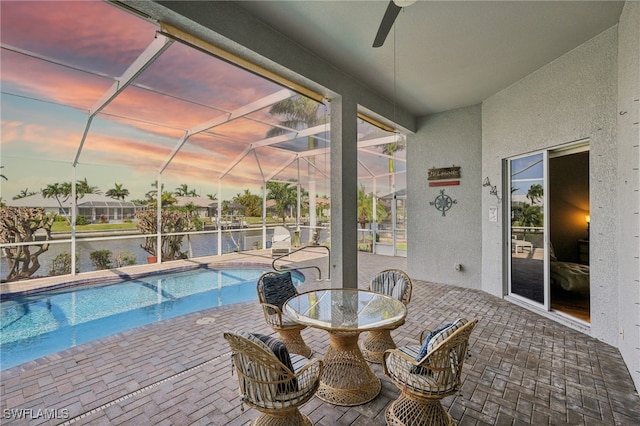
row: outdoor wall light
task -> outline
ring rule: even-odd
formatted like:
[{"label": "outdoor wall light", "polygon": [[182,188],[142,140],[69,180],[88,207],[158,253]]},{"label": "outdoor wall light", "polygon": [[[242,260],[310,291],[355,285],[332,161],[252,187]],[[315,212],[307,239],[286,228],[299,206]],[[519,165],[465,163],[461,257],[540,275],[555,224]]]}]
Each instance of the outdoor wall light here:
[{"label": "outdoor wall light", "polygon": [[494,195],[495,195],[498,200],[498,202],[500,202],[500,198],[498,195],[497,186],[491,185],[491,183],[488,176],[484,179],[483,183],[483,187],[490,187],[489,194]]}]

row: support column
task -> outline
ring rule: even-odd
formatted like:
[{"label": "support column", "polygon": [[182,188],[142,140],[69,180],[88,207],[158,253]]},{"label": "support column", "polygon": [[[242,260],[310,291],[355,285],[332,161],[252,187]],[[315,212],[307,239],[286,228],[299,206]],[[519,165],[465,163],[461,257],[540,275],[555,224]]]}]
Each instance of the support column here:
[{"label": "support column", "polygon": [[337,96],[332,98],[331,107],[331,251],[330,263],[332,288],[357,288],[358,284],[357,221],[357,105],[355,100]]}]

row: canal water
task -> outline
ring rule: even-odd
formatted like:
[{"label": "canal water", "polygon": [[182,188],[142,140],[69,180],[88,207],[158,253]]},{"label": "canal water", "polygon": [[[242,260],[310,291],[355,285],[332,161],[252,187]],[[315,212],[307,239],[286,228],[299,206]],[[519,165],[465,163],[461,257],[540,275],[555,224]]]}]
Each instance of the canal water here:
[{"label": "canal water", "polygon": [[[144,242],[144,237],[137,237],[114,240],[86,241],[77,241],[76,246],[77,259],[76,266],[79,272],[88,272],[96,269],[90,258],[91,253],[98,250],[109,250],[112,254],[113,267],[118,267],[116,260],[118,256],[124,254],[135,256],[135,264],[146,264],[149,254],[140,247]],[[255,229],[244,229],[240,231],[223,231],[221,241],[223,254],[260,248],[262,243],[262,228]],[[218,233],[207,233],[205,234],[197,234],[184,237],[181,250],[186,253],[189,258],[218,255]],[[49,276],[56,257],[64,253],[70,253],[71,243],[59,243],[51,242],[48,251],[39,256],[40,268],[31,278]],[[0,279],[5,280],[8,273],[8,265],[4,255],[0,261]],[[301,229],[301,241],[309,241],[309,229]],[[270,243],[273,233],[273,229],[267,229],[267,247],[270,247]],[[328,231],[322,231],[320,241],[324,241],[324,234]]]}]

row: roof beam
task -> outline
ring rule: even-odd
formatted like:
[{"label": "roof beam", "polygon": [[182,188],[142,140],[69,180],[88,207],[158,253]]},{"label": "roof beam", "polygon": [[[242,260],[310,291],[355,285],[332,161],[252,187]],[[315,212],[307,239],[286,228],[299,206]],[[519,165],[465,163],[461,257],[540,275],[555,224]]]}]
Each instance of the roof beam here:
[{"label": "roof beam", "polygon": [[184,136],[180,139],[159,171],[162,174],[177,153],[191,136],[201,133],[210,129],[257,111],[281,101],[290,98],[296,93],[288,89],[284,89],[264,97],[241,107],[235,110],[194,126],[186,131]]},{"label": "roof beam", "polygon": [[89,116],[73,163],[73,167],[77,165],[85,141],[92,122],[93,118],[112,101],[126,88],[168,48],[174,41],[171,39],[160,34],[156,34],[156,37],[129,67],[112,85],[89,110]]}]

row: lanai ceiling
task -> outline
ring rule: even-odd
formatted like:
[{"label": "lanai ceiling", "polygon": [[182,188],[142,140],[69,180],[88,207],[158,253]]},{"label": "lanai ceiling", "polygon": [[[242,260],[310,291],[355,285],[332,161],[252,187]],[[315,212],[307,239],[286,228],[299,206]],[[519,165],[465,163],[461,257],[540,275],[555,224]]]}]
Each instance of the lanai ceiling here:
[{"label": "lanai ceiling", "polygon": [[389,1],[270,1],[240,1],[237,5],[322,58],[327,60],[416,115],[423,115],[476,104],[517,81],[617,23],[624,4],[618,1],[441,1],[419,0],[401,11],[384,45],[378,49],[371,46]]}]

